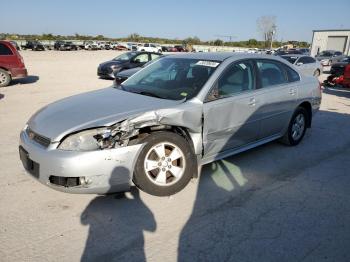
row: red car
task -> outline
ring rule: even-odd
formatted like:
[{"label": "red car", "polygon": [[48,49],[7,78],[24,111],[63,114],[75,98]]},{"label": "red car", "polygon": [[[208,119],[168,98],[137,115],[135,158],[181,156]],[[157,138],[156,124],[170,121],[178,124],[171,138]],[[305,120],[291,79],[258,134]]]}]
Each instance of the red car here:
[{"label": "red car", "polygon": [[0,41],[0,87],[3,87],[9,85],[12,79],[15,78],[26,77],[28,74],[22,57],[19,53],[14,45],[9,41]]}]

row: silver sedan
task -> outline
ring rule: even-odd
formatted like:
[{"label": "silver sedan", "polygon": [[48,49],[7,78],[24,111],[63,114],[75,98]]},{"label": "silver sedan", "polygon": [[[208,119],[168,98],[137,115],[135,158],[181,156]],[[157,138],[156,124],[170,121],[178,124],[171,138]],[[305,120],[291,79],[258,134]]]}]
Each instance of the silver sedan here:
[{"label": "silver sedan", "polygon": [[280,56],[290,62],[291,64],[295,65],[298,69],[299,70],[306,75],[314,76],[318,77],[323,71],[323,69],[321,63],[313,57],[305,55],[292,54],[290,55],[286,55]]},{"label": "silver sedan", "polygon": [[195,53],[173,55],[162,58],[139,71],[121,85],[81,94],[58,101],[43,108],[34,114],[27,123],[20,135],[19,152],[24,168],[40,182],[56,190],[73,193],[102,193],[125,191],[134,185],[151,194],[161,196],[174,194],[184,188],[192,178],[197,176],[198,166],[241,152],[277,139],[291,146],[297,145],[303,138],[307,128],[311,127],[312,118],[319,108],[321,101],[321,93],[319,82],[313,77],[307,77],[299,74],[286,60],[276,57],[252,54],[216,53]]}]

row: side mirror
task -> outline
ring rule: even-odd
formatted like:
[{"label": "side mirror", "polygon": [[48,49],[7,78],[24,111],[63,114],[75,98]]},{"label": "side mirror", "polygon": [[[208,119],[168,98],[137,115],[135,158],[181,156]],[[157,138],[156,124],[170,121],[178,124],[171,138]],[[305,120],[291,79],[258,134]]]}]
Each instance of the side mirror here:
[{"label": "side mirror", "polygon": [[140,59],[135,59],[133,62],[138,64],[141,63]]},{"label": "side mirror", "polygon": [[304,64],[301,62],[296,63],[297,66],[300,66]]},{"label": "side mirror", "polygon": [[220,97],[218,87],[216,83],[216,86],[213,88],[211,90],[206,99],[206,101],[210,102],[211,101],[217,100]]}]

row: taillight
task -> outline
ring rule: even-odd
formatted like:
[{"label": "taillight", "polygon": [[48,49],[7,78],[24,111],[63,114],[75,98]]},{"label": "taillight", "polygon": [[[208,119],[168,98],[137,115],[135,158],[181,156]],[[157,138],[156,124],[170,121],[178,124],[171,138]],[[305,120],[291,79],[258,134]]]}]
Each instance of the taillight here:
[{"label": "taillight", "polygon": [[20,55],[22,54],[19,54],[20,60],[23,66],[24,66],[24,60],[22,56]]}]

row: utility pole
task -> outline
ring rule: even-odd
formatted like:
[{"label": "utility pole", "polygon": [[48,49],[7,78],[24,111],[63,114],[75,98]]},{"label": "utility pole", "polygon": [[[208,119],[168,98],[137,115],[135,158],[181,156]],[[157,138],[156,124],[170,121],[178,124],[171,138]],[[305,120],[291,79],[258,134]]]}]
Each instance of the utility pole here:
[{"label": "utility pole", "polygon": [[272,50],[273,44],[273,37],[276,33],[276,25],[273,25],[272,29],[270,33],[271,37],[270,50]]}]

